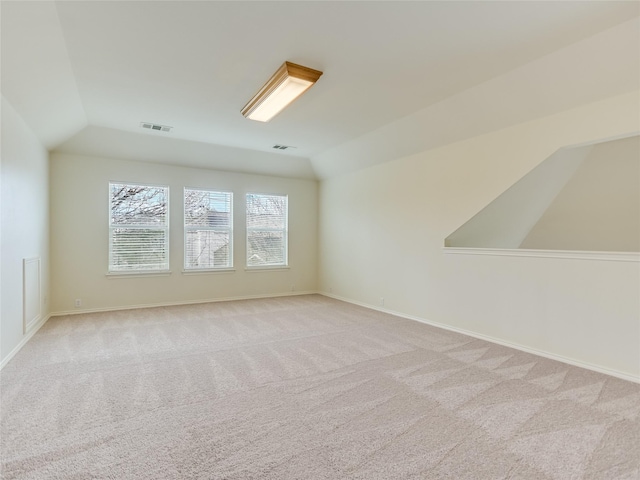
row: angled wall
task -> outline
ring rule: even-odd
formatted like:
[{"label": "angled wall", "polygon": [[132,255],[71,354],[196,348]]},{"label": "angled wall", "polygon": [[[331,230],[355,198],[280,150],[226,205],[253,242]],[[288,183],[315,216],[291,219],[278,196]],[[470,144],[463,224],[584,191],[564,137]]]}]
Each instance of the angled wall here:
[{"label": "angled wall", "polygon": [[632,136],[578,147],[563,147],[541,163],[445,239],[445,247],[581,251],[640,252],[640,137]]},{"label": "angled wall", "polygon": [[580,167],[592,148],[590,146],[571,149],[560,149],[517,182],[445,239],[445,246],[452,247],[493,248],[518,248],[549,207]]},{"label": "angled wall", "polygon": [[640,137],[633,136],[627,138],[596,144],[571,178],[530,231],[519,247],[525,249],[539,249],[630,252],[640,252]]}]

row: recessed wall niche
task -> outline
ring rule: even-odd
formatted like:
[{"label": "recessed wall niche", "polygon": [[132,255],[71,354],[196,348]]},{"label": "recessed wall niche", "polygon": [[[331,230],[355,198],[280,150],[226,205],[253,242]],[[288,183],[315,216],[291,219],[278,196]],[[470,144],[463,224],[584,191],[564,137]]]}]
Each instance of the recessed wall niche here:
[{"label": "recessed wall niche", "polygon": [[534,250],[609,252],[640,252],[640,136],[635,135],[614,140],[575,147],[564,147],[545,160],[444,240],[446,247]]}]

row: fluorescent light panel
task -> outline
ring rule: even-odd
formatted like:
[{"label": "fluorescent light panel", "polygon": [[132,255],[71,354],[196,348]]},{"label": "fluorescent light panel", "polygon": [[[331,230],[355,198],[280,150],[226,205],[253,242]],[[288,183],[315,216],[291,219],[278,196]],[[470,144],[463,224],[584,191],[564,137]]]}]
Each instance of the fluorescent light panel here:
[{"label": "fluorescent light panel", "polygon": [[267,122],[312,86],[322,74],[322,72],[288,62],[285,62],[251,100],[245,106],[242,110],[242,114],[249,119],[263,122]]}]

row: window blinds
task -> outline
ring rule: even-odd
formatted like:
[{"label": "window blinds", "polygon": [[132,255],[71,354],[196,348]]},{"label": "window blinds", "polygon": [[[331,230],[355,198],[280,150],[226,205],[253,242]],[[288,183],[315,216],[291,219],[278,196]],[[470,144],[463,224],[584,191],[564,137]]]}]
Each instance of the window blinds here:
[{"label": "window blinds", "polygon": [[232,213],[232,193],[207,190],[184,188],[185,258],[185,270],[192,269],[205,269],[228,268],[232,267],[232,228],[233,224]]},{"label": "window blinds", "polygon": [[283,195],[268,195],[249,193],[246,197],[247,255],[247,266],[266,266],[287,265],[287,229],[288,197]]},{"label": "window blinds", "polygon": [[160,186],[137,185],[117,183],[109,183],[110,202],[109,241],[109,271],[153,271],[169,269],[168,254],[168,187]]}]

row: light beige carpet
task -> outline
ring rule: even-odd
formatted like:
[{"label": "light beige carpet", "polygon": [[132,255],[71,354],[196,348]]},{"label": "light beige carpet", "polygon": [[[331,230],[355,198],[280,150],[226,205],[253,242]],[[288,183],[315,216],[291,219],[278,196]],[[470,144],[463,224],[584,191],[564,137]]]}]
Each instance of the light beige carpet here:
[{"label": "light beige carpet", "polygon": [[640,385],[627,382],[360,307],[315,295],[69,316],[51,319],[0,373],[2,478],[11,479],[418,479],[640,479]]}]

